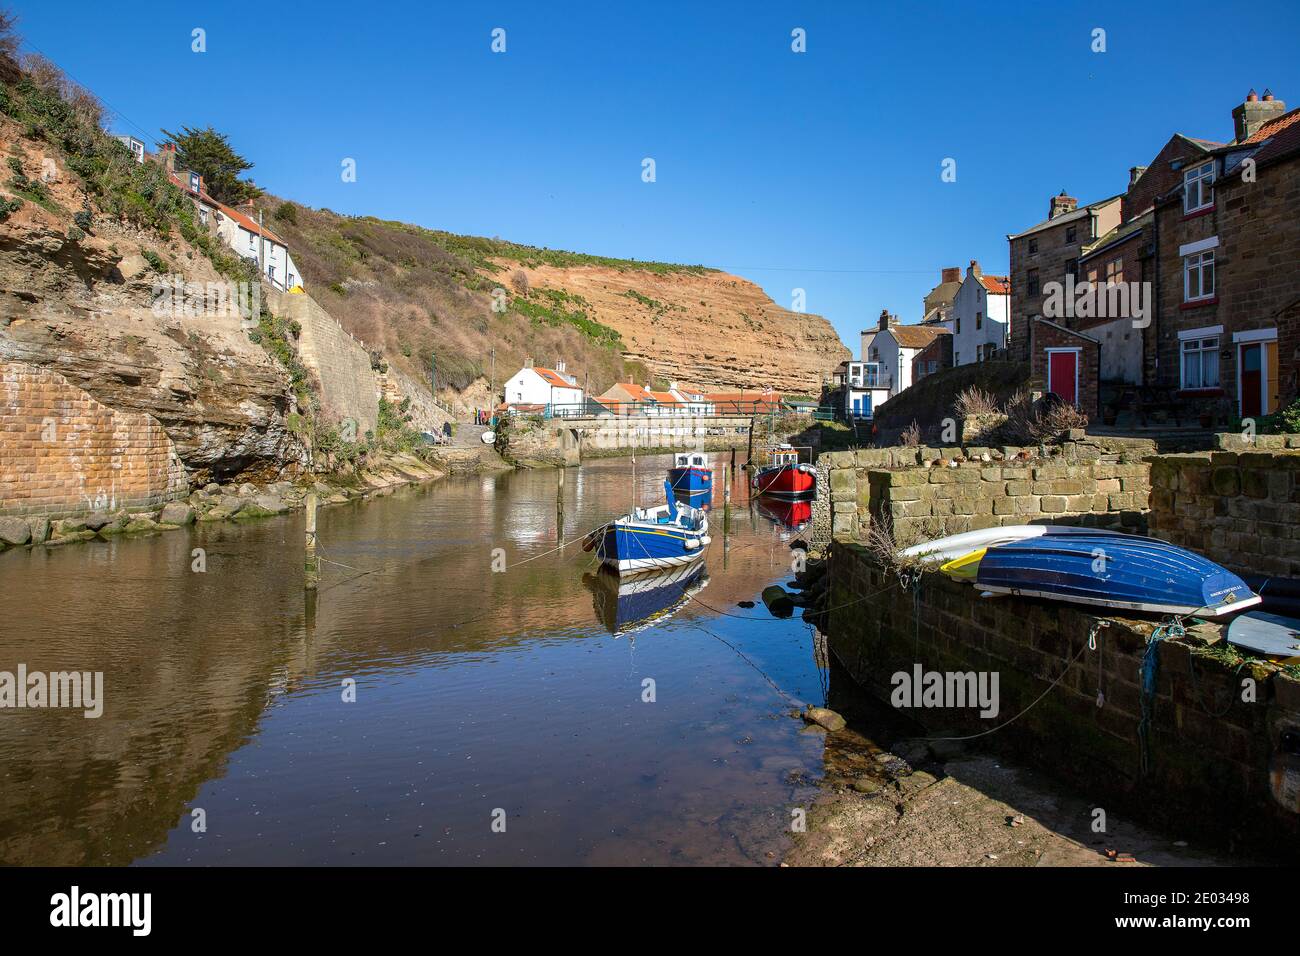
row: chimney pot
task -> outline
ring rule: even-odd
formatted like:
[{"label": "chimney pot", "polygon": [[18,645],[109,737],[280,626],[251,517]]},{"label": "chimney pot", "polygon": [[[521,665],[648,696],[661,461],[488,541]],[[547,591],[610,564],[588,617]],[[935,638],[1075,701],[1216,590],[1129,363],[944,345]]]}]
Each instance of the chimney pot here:
[{"label": "chimney pot", "polygon": [[1248,93],[1246,99],[1247,102],[1254,102],[1258,101],[1258,97],[1255,90],[1251,88]]},{"label": "chimney pot", "polygon": [[1274,100],[1274,97],[1270,90],[1266,88],[1262,98],[1264,102],[1270,102]]}]

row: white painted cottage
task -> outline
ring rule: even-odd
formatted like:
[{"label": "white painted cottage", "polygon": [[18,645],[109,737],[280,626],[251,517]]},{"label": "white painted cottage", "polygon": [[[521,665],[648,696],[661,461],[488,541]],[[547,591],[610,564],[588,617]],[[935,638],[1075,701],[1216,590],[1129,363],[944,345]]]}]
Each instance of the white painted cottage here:
[{"label": "white painted cottage", "polygon": [[585,409],[585,391],[577,385],[575,377],[567,373],[565,362],[557,362],[555,370],[530,364],[521,369],[505,382],[504,401],[506,407],[529,406],[528,411],[544,411],[550,406],[549,414],[564,417],[581,415]]}]

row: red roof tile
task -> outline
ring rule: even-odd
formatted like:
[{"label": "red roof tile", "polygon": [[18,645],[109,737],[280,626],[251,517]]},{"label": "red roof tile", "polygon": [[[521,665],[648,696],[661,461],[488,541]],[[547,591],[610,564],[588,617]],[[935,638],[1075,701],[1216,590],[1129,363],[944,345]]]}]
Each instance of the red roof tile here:
[{"label": "red roof tile", "polygon": [[1008,295],[1010,290],[1009,278],[1004,276],[988,275],[981,275],[980,280],[987,291],[995,294]]},{"label": "red roof tile", "polygon": [[551,369],[538,367],[533,366],[532,370],[553,386],[565,388],[576,388],[577,386],[570,382],[557,372]]}]

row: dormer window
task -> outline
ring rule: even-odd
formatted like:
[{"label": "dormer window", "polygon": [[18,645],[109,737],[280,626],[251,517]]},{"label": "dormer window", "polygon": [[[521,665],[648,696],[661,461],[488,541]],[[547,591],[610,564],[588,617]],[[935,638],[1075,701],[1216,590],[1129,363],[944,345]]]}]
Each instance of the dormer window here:
[{"label": "dormer window", "polygon": [[190,173],[190,187],[193,192],[199,192],[201,183],[200,176],[195,173]]},{"label": "dormer window", "polygon": [[1210,161],[1186,171],[1184,175],[1184,213],[1190,213],[1208,208],[1213,205],[1214,162]]}]

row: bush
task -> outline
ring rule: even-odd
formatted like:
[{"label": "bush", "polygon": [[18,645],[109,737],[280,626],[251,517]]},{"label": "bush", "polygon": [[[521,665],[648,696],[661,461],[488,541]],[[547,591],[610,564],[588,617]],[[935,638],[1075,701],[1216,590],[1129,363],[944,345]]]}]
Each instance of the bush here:
[{"label": "bush", "polygon": [[275,210],[272,215],[276,220],[293,225],[297,225],[297,216],[296,207],[292,202],[284,201]]},{"label": "bush", "polygon": [[1003,427],[1006,439],[1014,444],[1035,444],[1054,440],[1068,430],[1086,428],[1089,423],[1089,417],[1076,406],[1064,401],[1054,394],[1048,394],[1035,403],[1027,392],[1020,392],[1007,402],[1005,409],[1007,421]]},{"label": "bush", "polygon": [[973,386],[961,392],[956,399],[955,406],[956,415],[961,418],[971,418],[979,415],[996,414],[999,410],[995,399],[992,394],[976,386]]},{"label": "bush", "polygon": [[1300,433],[1300,399],[1296,399],[1288,406],[1275,412],[1257,419],[1256,424],[1257,434],[1295,434]]}]

